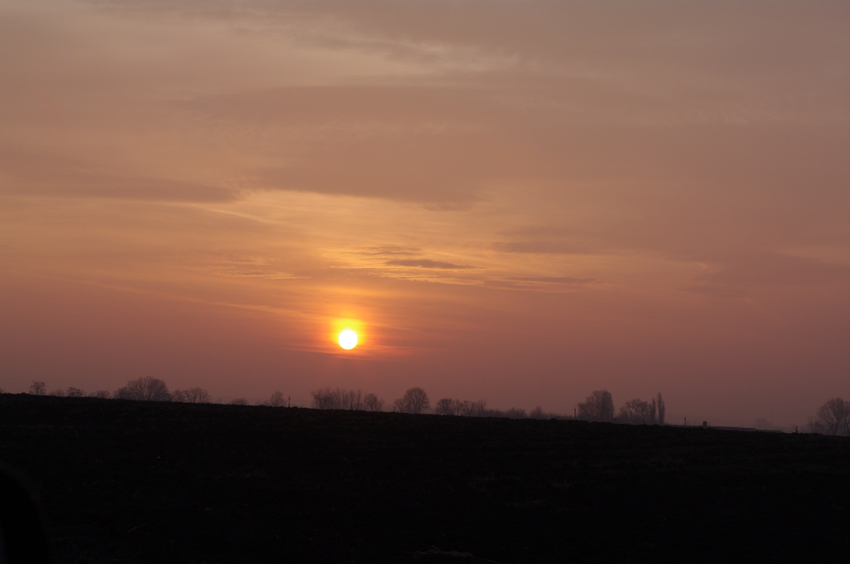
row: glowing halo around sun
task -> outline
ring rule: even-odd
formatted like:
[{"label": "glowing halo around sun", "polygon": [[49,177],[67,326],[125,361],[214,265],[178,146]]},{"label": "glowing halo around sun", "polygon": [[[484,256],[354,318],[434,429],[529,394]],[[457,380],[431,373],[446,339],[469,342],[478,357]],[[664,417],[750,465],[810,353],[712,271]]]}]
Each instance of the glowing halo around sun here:
[{"label": "glowing halo around sun", "polygon": [[346,328],[339,332],[337,337],[337,341],[340,347],[347,350],[350,350],[357,346],[359,338],[357,332],[350,328]]}]

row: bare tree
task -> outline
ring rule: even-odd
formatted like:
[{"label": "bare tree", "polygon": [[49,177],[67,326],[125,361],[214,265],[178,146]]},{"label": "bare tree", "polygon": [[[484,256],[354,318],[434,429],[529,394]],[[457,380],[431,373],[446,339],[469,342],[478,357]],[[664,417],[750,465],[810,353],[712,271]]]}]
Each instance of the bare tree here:
[{"label": "bare tree", "polygon": [[407,390],[402,398],[395,400],[394,405],[397,411],[404,413],[408,413],[417,414],[430,407],[430,403],[427,395],[425,391],[418,387],[414,387]]},{"label": "bare tree", "polygon": [[480,400],[476,402],[467,401],[465,400],[462,405],[462,411],[464,415],[475,417],[480,417],[491,416],[491,410],[486,409],[487,404],[486,400]]},{"label": "bare tree", "polygon": [[364,409],[370,411],[382,411],[384,404],[384,400],[380,399],[373,393],[369,393],[364,397],[363,401]]},{"label": "bare tree", "polygon": [[283,393],[279,391],[274,391],[271,395],[267,403],[270,407],[285,407],[287,404],[286,398],[284,397]]},{"label": "bare tree", "polygon": [[81,389],[74,387],[69,387],[67,390],[67,396],[70,397],[83,397],[85,396],[85,392]]},{"label": "bare tree", "polygon": [[665,414],[666,410],[665,405],[661,392],[658,392],[656,400],[657,406],[657,421],[659,425],[665,425]]},{"label": "bare tree", "polygon": [[33,381],[33,382],[29,389],[29,394],[33,395],[40,396],[46,395],[46,386],[45,382],[41,381]]},{"label": "bare tree", "polygon": [[606,390],[596,390],[583,402],[578,404],[578,419],[589,421],[613,421],[614,415],[614,406],[611,393]]},{"label": "bare tree", "polygon": [[335,391],[338,406],[340,409],[357,410],[361,410],[363,407],[362,394],[362,390],[345,390],[338,388]]},{"label": "bare tree", "polygon": [[162,380],[150,376],[146,376],[138,379],[129,381],[126,386],[116,391],[116,398],[121,399],[148,401],[171,401],[172,397],[168,390],[166,383]]},{"label": "bare tree", "polygon": [[657,408],[655,399],[650,402],[643,401],[639,399],[635,399],[627,401],[618,414],[617,419],[618,422],[632,424],[642,424],[646,425],[655,424],[656,420],[656,412]]},{"label": "bare tree", "polygon": [[211,403],[211,396],[207,390],[199,387],[194,387],[184,390],[175,390],[172,394],[172,401],[186,403]]},{"label": "bare tree", "polygon": [[110,393],[106,390],[98,390],[96,391],[91,393],[89,397],[94,397],[103,399],[107,399],[110,398]]},{"label": "bare tree", "polygon": [[818,410],[814,418],[810,418],[808,425],[810,432],[832,435],[850,436],[850,403],[838,397],[829,400],[822,405]]},{"label": "bare tree", "polygon": [[435,413],[442,415],[455,415],[456,411],[455,405],[456,401],[452,399],[448,398],[444,398],[439,400],[435,405]]},{"label": "bare tree", "polygon": [[333,390],[327,386],[310,392],[313,399],[313,407],[317,409],[333,409],[337,407],[337,399]]}]

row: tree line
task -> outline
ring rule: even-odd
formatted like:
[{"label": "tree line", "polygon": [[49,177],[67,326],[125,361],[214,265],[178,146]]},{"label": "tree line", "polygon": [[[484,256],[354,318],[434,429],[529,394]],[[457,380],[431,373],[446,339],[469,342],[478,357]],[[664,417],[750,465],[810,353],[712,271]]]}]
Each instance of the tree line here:
[{"label": "tree line", "polygon": [[638,399],[628,400],[615,415],[615,411],[612,394],[606,390],[596,390],[589,395],[584,402],[580,402],[577,406],[576,419],[588,421],[613,422],[629,424],[658,425],[665,425],[666,408],[661,392],[649,402]]},{"label": "tree line", "polygon": [[[612,395],[608,390],[595,390],[584,401],[577,404],[574,417],[545,412],[539,406],[529,413],[519,408],[510,408],[506,410],[488,409],[486,400],[473,401],[443,398],[435,403],[434,412],[439,415],[449,416],[526,418],[539,419],[576,419],[586,421],[649,425],[665,425],[666,404],[660,392],[650,401],[635,399],[628,401],[616,412]],[[33,381],[28,394],[74,397],[90,397],[148,401],[170,401],[186,403],[213,403],[208,390],[198,387],[170,391],[163,380],[148,375],[131,381],[113,393],[103,390],[87,393],[78,387],[69,387],[65,390],[54,390],[48,394],[45,381]],[[311,391],[312,408],[375,411],[384,411],[385,401],[373,393],[337,388],[324,387]],[[837,397],[826,401],[808,421],[807,432],[850,437],[850,401]],[[392,402],[392,410],[401,413],[417,414],[427,412],[431,407],[428,395],[422,388],[414,387]],[[277,407],[290,407],[290,399],[276,390],[262,405]],[[228,402],[235,405],[248,405],[247,399],[239,398]]]},{"label": "tree line", "polygon": [[[197,387],[169,391],[167,384],[163,380],[150,376],[146,376],[131,381],[111,394],[108,390],[99,390],[88,393],[78,387],[69,387],[65,390],[61,389],[54,390],[48,393],[46,384],[42,381],[34,381],[29,388],[28,394],[41,396],[48,395],[60,397],[93,397],[105,399],[117,399],[143,401],[159,401],[187,403],[213,403],[212,396],[205,388]],[[275,407],[288,406],[289,400],[281,391],[275,391],[264,404]],[[247,400],[240,398],[229,402],[235,405],[247,405]]]}]

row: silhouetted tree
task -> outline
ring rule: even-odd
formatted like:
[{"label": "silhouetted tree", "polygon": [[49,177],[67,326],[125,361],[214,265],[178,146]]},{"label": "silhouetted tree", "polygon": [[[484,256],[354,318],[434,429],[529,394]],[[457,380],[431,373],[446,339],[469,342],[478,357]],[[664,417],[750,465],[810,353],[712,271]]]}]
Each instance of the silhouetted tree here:
[{"label": "silhouetted tree", "polygon": [[529,418],[536,419],[543,419],[547,418],[545,413],[539,405],[535,409],[530,412],[529,417]]},{"label": "silhouetted tree", "polygon": [[175,390],[172,394],[172,401],[186,403],[211,403],[211,396],[207,390],[199,387],[194,387],[186,390]]},{"label": "silhouetted tree", "polygon": [[661,392],[658,392],[656,401],[657,405],[657,421],[659,425],[665,425],[665,414],[666,410],[663,398]]},{"label": "silhouetted tree", "polygon": [[410,413],[417,414],[430,407],[430,403],[427,395],[425,391],[417,386],[406,391],[402,398],[395,400],[394,404],[397,411],[404,413]]},{"label": "silhouetted tree", "polygon": [[363,401],[364,409],[370,411],[382,411],[384,404],[384,400],[379,398],[373,393],[369,393],[364,397]]},{"label": "silhouetted tree", "polygon": [[65,395],[65,391],[60,389],[59,389],[51,391],[48,395],[50,395],[56,397],[64,397]]},{"label": "silhouetted tree", "polygon": [[332,409],[336,408],[336,398],[332,389],[328,387],[324,387],[310,392],[313,399],[313,407],[317,409]]},{"label": "silhouetted tree", "polygon": [[267,403],[270,407],[284,407],[287,405],[287,401],[283,393],[279,391],[274,391],[271,395]]},{"label": "silhouetted tree", "polygon": [[[332,389],[328,387],[324,387],[311,392],[313,400],[313,407],[319,409],[338,409],[359,410],[368,409],[374,411],[380,411],[383,406],[383,400],[378,399],[374,394],[370,394],[364,397],[362,390],[345,390],[341,388]],[[366,403],[366,398],[369,398],[369,404]]]},{"label": "silhouetted tree", "polygon": [[210,403],[212,400],[210,393],[205,389],[198,387],[194,387],[187,390],[187,400],[191,403]]},{"label": "silhouetted tree", "polygon": [[474,402],[463,401],[463,411],[466,416],[481,417],[490,416],[489,410],[486,409],[487,404],[486,400],[478,400],[480,401]]},{"label": "silhouetted tree", "polygon": [[66,393],[68,397],[81,397],[85,396],[85,392],[81,389],[74,387],[69,387]]},{"label": "silhouetted tree", "polygon": [[116,391],[116,398],[121,399],[148,401],[171,401],[172,398],[164,381],[150,376],[146,376],[138,379],[129,381],[126,386]]},{"label": "silhouetted tree", "polygon": [[578,404],[578,411],[577,415],[578,419],[589,421],[613,421],[614,415],[614,406],[612,396],[607,390],[596,390],[583,402]]},{"label": "silhouetted tree", "polygon": [[442,415],[455,415],[457,407],[457,401],[453,399],[447,398],[443,398],[438,401],[435,406],[435,413]]},{"label": "silhouetted tree", "polygon": [[338,399],[339,409],[357,410],[361,410],[363,407],[362,394],[362,390],[343,390],[337,387],[336,394]]},{"label": "silhouetted tree", "polygon": [[618,422],[630,424],[643,424],[647,425],[656,423],[656,400],[653,399],[651,403],[638,399],[628,401],[621,409],[616,418]]},{"label": "silhouetted tree", "polygon": [[810,418],[808,425],[809,431],[829,435],[835,435],[850,436],[850,403],[838,397],[826,401],[818,410],[814,418]]},{"label": "silhouetted tree", "polygon": [[46,386],[45,382],[41,381],[33,381],[33,382],[29,389],[29,394],[34,395],[41,396],[46,395]]},{"label": "silhouetted tree", "polygon": [[110,398],[110,393],[106,390],[98,390],[96,391],[91,393],[90,396],[93,397],[99,398],[106,399]]}]

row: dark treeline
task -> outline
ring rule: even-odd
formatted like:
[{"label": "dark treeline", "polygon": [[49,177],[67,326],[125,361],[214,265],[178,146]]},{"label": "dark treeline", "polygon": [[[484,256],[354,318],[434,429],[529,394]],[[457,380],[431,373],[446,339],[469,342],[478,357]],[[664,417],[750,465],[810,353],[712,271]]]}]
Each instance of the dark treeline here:
[{"label": "dark treeline", "polygon": [[[199,387],[169,391],[168,386],[163,380],[149,376],[145,376],[131,381],[113,393],[106,390],[99,390],[87,393],[80,388],[70,387],[65,390],[59,389],[47,392],[46,382],[34,380],[27,393],[39,396],[48,395],[60,397],[93,397],[105,399],[117,399],[141,401],[158,401],[188,403],[213,403],[212,396],[206,389]],[[289,401],[280,391],[275,391],[263,405],[279,407],[287,406]],[[235,405],[248,405],[247,400],[240,398],[229,402]]]},{"label": "dark treeline", "polygon": [[[434,413],[445,416],[490,417],[521,419],[575,419],[593,422],[606,422],[637,425],[666,425],[666,405],[660,392],[652,400],[631,399],[616,412],[612,394],[606,390],[595,390],[583,402],[579,402],[573,415],[547,413],[539,406],[528,413],[522,408],[511,408],[504,410],[488,408],[485,400],[474,401],[446,398],[439,399],[434,406]],[[91,397],[146,401],[170,401],[186,403],[212,403],[211,394],[201,387],[170,391],[163,380],[148,376],[130,381],[113,393],[103,390],[98,390],[87,394],[83,389],[73,387],[48,393],[45,382],[35,380],[29,388],[29,394],[75,397]],[[386,402],[373,393],[337,388],[324,387],[311,391],[312,408],[368,411],[379,412],[384,410]],[[850,436],[850,402],[838,397],[826,401],[804,427],[808,432],[831,435]],[[421,414],[431,409],[430,399],[423,388],[415,387],[409,389],[391,404],[392,410],[400,413]],[[273,407],[289,407],[292,401],[278,390],[261,404]],[[234,405],[248,405],[247,399],[239,398],[228,402]]]}]

